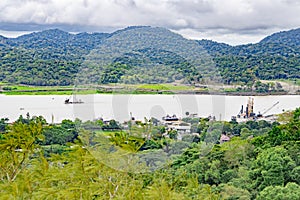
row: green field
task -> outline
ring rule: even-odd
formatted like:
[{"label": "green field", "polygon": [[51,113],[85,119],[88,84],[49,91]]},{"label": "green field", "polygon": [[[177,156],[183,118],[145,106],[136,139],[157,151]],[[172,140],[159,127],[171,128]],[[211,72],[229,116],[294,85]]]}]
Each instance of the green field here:
[{"label": "green field", "polygon": [[[39,86],[17,85],[11,85],[6,83],[0,82],[0,93],[8,95],[70,95],[74,93],[83,95],[92,94],[206,94],[209,92],[223,92],[233,94],[242,94],[248,91],[242,91],[236,88],[220,88],[216,90],[208,89],[210,88],[196,87],[191,85],[173,84],[136,84],[138,85],[130,84],[112,84],[88,86],[80,86],[75,88],[72,86]],[[300,85],[300,80],[285,80],[284,83],[292,85]]]},{"label": "green field", "polygon": [[195,88],[192,86],[181,85],[165,84],[143,84],[145,85],[140,85],[136,86],[137,89],[141,89],[156,90],[175,91],[184,90],[191,90]]},{"label": "green field", "polygon": [[[70,95],[75,92],[74,91],[74,87],[72,86],[38,86],[18,85],[13,85],[1,82],[0,85],[0,90],[2,94],[11,95]],[[81,88],[77,89],[76,87],[76,93],[79,94],[95,94],[97,90],[90,88],[92,89],[86,88]]]}]

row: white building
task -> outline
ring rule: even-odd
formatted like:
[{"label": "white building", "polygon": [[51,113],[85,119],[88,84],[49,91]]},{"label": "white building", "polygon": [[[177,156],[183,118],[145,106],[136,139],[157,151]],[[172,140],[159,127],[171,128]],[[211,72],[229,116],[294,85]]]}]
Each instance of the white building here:
[{"label": "white building", "polygon": [[190,134],[191,132],[191,125],[192,124],[181,121],[174,121],[176,122],[168,123],[167,125],[168,129],[176,130],[178,133],[179,134]]}]

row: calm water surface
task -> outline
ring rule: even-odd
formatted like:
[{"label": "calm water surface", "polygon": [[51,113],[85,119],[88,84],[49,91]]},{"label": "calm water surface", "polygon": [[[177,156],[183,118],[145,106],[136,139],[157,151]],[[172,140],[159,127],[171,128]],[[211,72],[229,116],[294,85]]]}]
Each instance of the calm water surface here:
[{"label": "calm water surface", "polygon": [[[130,113],[137,119],[142,119],[152,117],[159,119],[168,114],[171,115],[175,114],[180,117],[185,117],[187,113],[192,114],[196,114],[201,117],[214,116],[218,119],[226,120],[230,120],[231,116],[238,114],[242,104],[246,105],[248,97],[244,96],[229,96],[207,95],[106,95],[97,94],[95,95],[88,95],[76,96],[85,103],[76,105],[64,104],[64,100],[70,96],[54,95],[48,95],[34,96],[30,95],[12,96],[0,95],[0,118],[6,117],[13,121],[21,115],[25,116],[29,112],[31,116],[35,115],[37,116],[42,115],[49,122],[59,122],[64,119],[73,119],[78,118],[84,121],[98,118],[111,119],[115,119],[122,122],[130,118]],[[284,110],[291,110],[300,107],[300,95],[289,95],[287,96],[258,96],[254,97],[254,112],[259,112],[263,113],[265,111],[277,102],[279,103],[265,114],[275,114],[280,113]]]}]

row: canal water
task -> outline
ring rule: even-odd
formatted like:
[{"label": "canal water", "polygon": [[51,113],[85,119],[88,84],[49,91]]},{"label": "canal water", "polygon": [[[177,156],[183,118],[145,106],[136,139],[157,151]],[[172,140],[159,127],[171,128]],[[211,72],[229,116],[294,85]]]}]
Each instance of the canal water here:
[{"label": "canal water", "polygon": [[[56,95],[39,95],[35,96],[31,95],[0,95],[0,118],[7,117],[10,121],[14,121],[21,115],[26,116],[27,112],[32,116],[43,116],[49,122],[60,122],[64,119],[73,119],[78,118],[84,121],[102,118],[106,120],[111,119],[115,119],[121,122],[129,120],[131,116],[141,120],[145,118],[155,117],[160,120],[163,116],[176,114],[179,117],[184,117],[193,114],[200,117],[215,116],[217,120],[230,120],[231,116],[237,115],[240,110],[242,105],[246,106],[249,97],[245,96],[200,95],[120,95],[97,94],[93,95],[87,95],[77,96],[77,99],[81,99],[84,103],[80,104],[65,104],[64,101],[70,96]],[[254,96],[254,112],[259,113],[263,113],[273,106],[276,102],[280,102],[265,114],[275,114],[300,107],[300,95],[285,95],[283,96]]]}]

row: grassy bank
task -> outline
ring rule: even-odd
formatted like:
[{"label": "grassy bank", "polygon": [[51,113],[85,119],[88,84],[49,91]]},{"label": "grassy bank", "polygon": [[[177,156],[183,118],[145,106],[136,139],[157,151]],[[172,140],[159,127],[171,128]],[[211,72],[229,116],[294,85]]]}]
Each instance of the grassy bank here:
[{"label": "grassy bank", "polygon": [[[198,87],[185,85],[167,84],[142,84],[138,85],[120,84],[115,84],[87,86],[83,86],[74,88],[73,86],[38,86],[16,85],[11,85],[3,83],[0,83],[0,93],[7,95],[70,95],[74,93],[83,95],[92,94],[212,94],[235,95],[246,95],[244,96],[253,95],[281,95],[290,94],[290,93],[283,91],[278,92],[274,91],[266,93],[258,93],[254,91],[247,91],[241,90],[237,87],[231,87],[223,88],[220,86],[214,89],[206,87]],[[298,94],[297,92],[292,94]]]},{"label": "grassy bank", "polygon": [[195,88],[191,86],[178,85],[166,84],[150,84],[136,85],[114,84],[102,85],[92,86],[88,86],[76,88],[72,86],[38,86],[16,85],[9,85],[4,83],[0,83],[0,93],[8,95],[70,95],[76,91],[76,94],[136,94],[173,94],[182,92],[183,93],[192,92]]},{"label": "grassy bank", "polygon": [[[74,87],[72,86],[38,86],[18,85],[13,85],[2,83],[0,83],[0,93],[8,95],[71,95],[74,91]],[[96,90],[89,88],[76,88],[76,93],[81,94],[92,94],[96,93]]]}]

